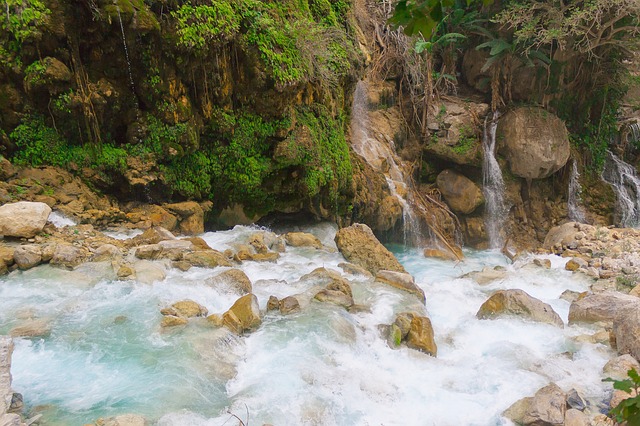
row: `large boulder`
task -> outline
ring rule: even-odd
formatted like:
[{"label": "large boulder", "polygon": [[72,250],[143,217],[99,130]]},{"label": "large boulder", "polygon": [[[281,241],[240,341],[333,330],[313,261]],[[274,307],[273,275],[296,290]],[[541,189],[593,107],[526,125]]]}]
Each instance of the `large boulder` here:
[{"label": "large boulder", "polygon": [[491,319],[505,315],[513,315],[523,317],[535,321],[551,324],[560,327],[564,326],[563,321],[551,306],[531,296],[522,290],[516,289],[500,290],[493,293],[489,299],[483,303],[476,315],[479,319]]},{"label": "large boulder", "polygon": [[424,291],[416,285],[414,278],[409,274],[400,272],[385,270],[381,270],[376,274],[375,281],[377,282],[389,285],[416,295],[422,303],[426,302]]},{"label": "large boulder", "polygon": [[617,348],[619,354],[631,354],[636,360],[640,360],[640,309],[638,309],[640,306],[637,306],[632,309],[626,309],[620,312],[615,319],[613,325],[613,331]]},{"label": "large boulder", "polygon": [[164,315],[169,315],[187,318],[198,317],[206,317],[208,313],[207,308],[192,300],[186,299],[187,300],[178,301],[171,305],[171,307],[163,309],[161,312]]},{"label": "large boulder", "polygon": [[531,400],[522,420],[522,425],[533,426],[563,426],[566,409],[566,395],[554,382],[550,384],[538,390]]},{"label": "large boulder", "polygon": [[241,294],[252,293],[252,283],[246,274],[241,269],[229,269],[206,280],[207,285],[218,288],[221,287],[225,287]]},{"label": "large boulder", "polygon": [[348,308],[354,305],[354,302],[351,287],[343,278],[338,278],[332,280],[326,287],[326,288],[317,293],[314,297],[318,301],[331,303]]},{"label": "large boulder", "polygon": [[411,320],[409,331],[406,337],[406,343],[408,347],[419,350],[435,357],[437,354],[437,346],[434,339],[434,331],[430,319],[424,316],[414,316]]},{"label": "large boulder", "polygon": [[339,250],[348,261],[364,268],[374,274],[381,270],[388,270],[400,272],[406,272],[403,267],[389,250],[388,250],[381,244],[367,225],[361,224],[355,224],[338,231],[335,237],[335,241]]},{"label": "large boulder", "polygon": [[222,319],[224,325],[232,331],[239,334],[256,329],[261,324],[261,320],[258,301],[256,296],[253,294],[248,294],[238,299],[229,310],[224,313]]},{"label": "large boulder", "polygon": [[446,202],[453,211],[464,214],[472,213],[476,208],[483,204],[484,198],[481,190],[476,184],[465,176],[451,169],[446,169],[437,176],[436,183]]},{"label": "large boulder", "polygon": [[32,202],[20,201],[22,202],[10,203],[0,206],[0,235],[6,236],[30,238],[41,232],[45,225],[52,210],[47,204],[39,202]]},{"label": "large boulder", "polygon": [[85,249],[66,243],[56,245],[53,255],[50,261],[50,264],[60,266],[69,269],[74,269],[87,259],[88,253]]},{"label": "large boulder", "polygon": [[13,254],[13,259],[15,263],[20,269],[24,270],[29,269],[36,266],[42,262],[42,250],[40,246],[33,244],[26,245],[22,245],[16,248]]},{"label": "large boulder", "polygon": [[294,247],[312,247],[318,249],[322,248],[322,244],[320,240],[315,236],[313,234],[301,232],[288,232],[284,237],[287,245]]},{"label": "large boulder", "polygon": [[204,233],[204,210],[199,203],[192,201],[188,201],[184,202],[163,205],[162,207],[174,214],[179,216],[180,218],[179,228],[182,233],[186,235],[196,235]]},{"label": "large boulder", "polygon": [[603,373],[605,377],[609,377],[618,380],[623,380],[628,378],[627,374],[629,370],[633,369],[640,373],[640,363],[632,356],[628,354],[624,354],[612,359],[607,362],[603,368]]},{"label": "large boulder", "polygon": [[499,120],[497,131],[500,152],[504,154],[514,175],[528,179],[542,179],[550,176],[564,166],[569,159],[570,153],[569,135],[565,124],[555,115],[541,108],[533,107],[521,107],[509,112]]},{"label": "large boulder", "polygon": [[196,250],[196,251],[185,253],[182,259],[193,266],[209,268],[214,268],[220,266],[231,266],[231,264],[224,255],[218,251],[214,250]]},{"label": "large boulder", "polygon": [[581,322],[592,323],[600,321],[613,321],[620,313],[629,308],[640,308],[640,299],[634,296],[631,296],[616,292],[604,292],[602,293],[591,293],[579,298],[571,303],[568,317],[569,323]]}]

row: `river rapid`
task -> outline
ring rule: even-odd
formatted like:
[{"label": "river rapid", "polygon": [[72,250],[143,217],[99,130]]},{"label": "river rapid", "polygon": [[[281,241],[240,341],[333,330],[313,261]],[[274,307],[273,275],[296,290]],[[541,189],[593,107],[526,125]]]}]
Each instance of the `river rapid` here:
[{"label": "river rapid", "polygon": [[[43,413],[42,425],[80,425],[93,422],[98,418],[126,413],[143,414],[151,423],[163,426],[237,424],[231,412],[249,425],[481,425],[511,425],[501,413],[513,403],[553,381],[565,391],[575,388],[598,410],[611,386],[601,382],[601,368],[614,355],[608,346],[581,342],[574,337],[593,331],[587,326],[570,325],[562,328],[515,318],[476,320],[475,313],[494,290],[518,288],[551,305],[566,324],[570,302],[558,298],[564,290],[587,291],[587,279],[564,270],[565,259],[550,255],[551,270],[532,265],[533,256],[523,258],[512,264],[496,251],[466,251],[463,263],[424,258],[419,249],[390,248],[426,294],[426,311],[433,324],[438,351],[437,359],[409,348],[390,349],[379,327],[393,322],[397,313],[424,309],[415,296],[343,271],[338,265],[345,261],[333,244],[336,226],[326,223],[300,229],[317,235],[328,249],[288,247],[277,262],[245,262],[239,266],[250,278],[261,309],[265,311],[268,298],[304,294],[310,302],[298,313],[285,316],[276,311],[264,313],[262,326],[250,335],[238,336],[197,319],[180,328],[162,329],[160,309],[177,301],[189,298],[205,306],[212,313],[224,313],[239,295],[207,285],[204,280],[225,269],[193,268],[186,272],[167,267],[167,278],[150,284],[115,280],[110,263],[87,263],[70,272],[45,265],[0,277],[0,335],[29,318],[40,318],[52,328],[47,338],[16,339],[12,368],[14,390],[23,393],[27,414]],[[352,314],[340,307],[311,300],[317,287],[301,277],[320,267],[339,271],[349,280],[356,304],[366,307]],[[233,230],[206,233],[201,237],[213,248],[222,251],[259,230],[255,227],[237,226]],[[461,275],[487,266],[507,268],[506,278],[483,286]]]}]

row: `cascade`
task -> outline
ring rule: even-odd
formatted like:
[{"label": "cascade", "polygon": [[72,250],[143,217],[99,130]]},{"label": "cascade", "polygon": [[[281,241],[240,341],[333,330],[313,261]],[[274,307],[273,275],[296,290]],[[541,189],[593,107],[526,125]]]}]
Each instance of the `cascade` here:
[{"label": "cascade", "polygon": [[581,204],[582,200],[581,196],[582,190],[579,180],[580,176],[575,159],[572,164],[572,169],[568,187],[568,195],[567,199],[568,215],[569,219],[577,222],[586,223],[586,219],[584,211]]},{"label": "cascade", "polygon": [[500,167],[495,157],[496,143],[496,132],[498,120],[500,115],[496,110],[490,120],[488,116],[486,117],[483,135],[483,151],[484,155],[483,164],[483,194],[485,198],[486,211],[485,216],[485,225],[491,248],[500,248],[503,242],[499,232],[503,227],[507,217],[508,211],[505,200],[505,186]]},{"label": "cascade", "polygon": [[121,32],[124,49],[127,65],[128,71],[129,81],[131,89],[135,96],[135,86],[131,68],[131,63],[128,50],[123,23],[119,7],[116,2],[116,8],[118,16]]},{"label": "cascade", "polygon": [[640,142],[640,122],[636,122],[629,125],[630,135],[630,142],[635,144],[639,142]]},{"label": "cascade", "polygon": [[616,195],[616,216],[619,220],[619,225],[623,227],[636,227],[640,226],[640,179],[635,168],[629,164],[623,161],[611,152],[607,150],[607,156],[601,177],[603,180],[611,185]]},{"label": "cascade", "polygon": [[392,140],[382,141],[370,136],[368,109],[367,85],[363,80],[357,83],[353,101],[351,126],[352,144],[355,152],[367,161],[370,166],[379,173],[383,173],[391,192],[399,201],[403,210],[403,241],[405,245],[412,245],[416,246],[421,244],[421,228],[420,221],[415,212],[411,202],[412,198],[411,188],[407,183],[408,179],[400,164],[401,160],[397,158]]}]

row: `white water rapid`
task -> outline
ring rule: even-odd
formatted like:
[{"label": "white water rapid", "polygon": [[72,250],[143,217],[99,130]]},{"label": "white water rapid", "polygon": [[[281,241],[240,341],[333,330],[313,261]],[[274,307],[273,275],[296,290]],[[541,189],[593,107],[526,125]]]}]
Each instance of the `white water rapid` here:
[{"label": "white water rapid", "polygon": [[[44,320],[52,330],[49,337],[16,340],[12,369],[14,390],[23,393],[27,411],[43,413],[42,425],[80,425],[94,422],[97,418],[127,413],[140,413],[158,426],[216,426],[238,423],[228,414],[229,410],[250,425],[383,425],[488,426],[512,424],[500,414],[513,403],[553,381],[566,391],[577,388],[597,409],[611,385],[601,382],[600,369],[613,354],[607,346],[582,342],[574,337],[590,332],[590,328],[573,325],[562,328],[515,318],[479,320],[474,316],[482,303],[497,289],[519,288],[550,304],[566,322],[570,303],[558,298],[564,290],[585,291],[589,285],[583,277],[564,270],[565,259],[549,255],[551,269],[535,268],[526,257],[511,266],[497,251],[465,252],[465,261],[457,263],[425,258],[418,249],[395,249],[396,255],[426,294],[426,309],[435,329],[438,354],[437,359],[407,348],[391,349],[380,334],[379,324],[390,324],[399,312],[424,309],[413,295],[374,282],[361,275],[343,275],[350,281],[356,303],[366,308],[353,313],[333,305],[312,301],[299,313],[286,316],[266,312],[259,330],[241,337],[194,319],[182,329],[162,330],[160,309],[178,300],[191,299],[205,306],[212,314],[226,311],[238,296],[205,284],[205,279],[225,269],[192,268],[188,272],[167,268],[167,276],[147,285],[136,281],[117,281],[112,275],[110,263],[88,263],[71,272],[45,265],[0,277],[0,335],[32,317]],[[270,295],[280,298],[301,292],[309,301],[317,289],[314,282],[300,278],[318,267],[341,271],[337,264],[345,261],[334,246],[335,225],[323,224],[304,229],[318,236],[328,249],[290,248],[274,263],[245,262],[239,266],[249,277],[263,312]],[[221,251],[246,241],[259,228],[238,226],[232,230],[201,235],[210,246]],[[481,286],[462,274],[496,265],[506,268],[506,278]]]},{"label": "white water rapid", "polygon": [[359,81],[356,86],[353,102],[351,124],[351,140],[354,151],[363,158],[375,170],[384,175],[391,192],[399,201],[403,210],[404,244],[416,246],[420,245],[421,228],[419,219],[414,211],[410,201],[411,189],[407,184],[408,180],[401,165],[402,161],[397,157],[393,141],[388,135],[384,135],[380,138],[371,137],[367,85],[364,81]]},{"label": "white water rapid", "polygon": [[620,159],[608,150],[602,174],[602,179],[611,185],[616,195],[616,216],[621,227],[631,227],[635,228],[640,226],[640,179],[635,168]]},{"label": "white water rapid", "polygon": [[581,198],[582,188],[579,181],[580,176],[577,165],[577,161],[573,160],[570,179],[569,179],[567,203],[568,212],[568,216],[571,221],[586,223],[586,218],[584,210],[582,206],[582,196]]},{"label": "white water rapid", "polygon": [[491,248],[501,248],[504,242],[501,236],[500,232],[503,228],[507,217],[508,211],[505,200],[505,186],[500,167],[495,156],[496,146],[496,132],[498,121],[500,114],[496,110],[490,120],[488,115],[485,121],[483,136],[483,194],[485,198],[485,225]]}]

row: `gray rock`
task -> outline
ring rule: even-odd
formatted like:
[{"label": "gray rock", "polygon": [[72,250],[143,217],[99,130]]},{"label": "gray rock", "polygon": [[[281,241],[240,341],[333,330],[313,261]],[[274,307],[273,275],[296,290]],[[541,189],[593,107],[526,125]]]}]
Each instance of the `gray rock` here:
[{"label": "gray rock", "polygon": [[554,382],[537,391],[532,400],[522,420],[522,425],[541,426],[563,426],[566,409],[566,397],[564,393]]},{"label": "gray rock", "polygon": [[601,321],[612,321],[624,310],[631,307],[640,307],[640,299],[636,297],[623,294],[616,292],[605,292],[601,293],[591,293],[571,303],[568,319],[569,323],[584,322],[591,323]]}]

